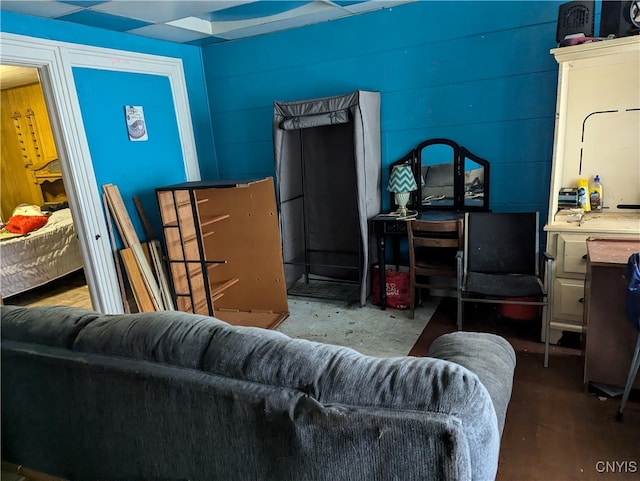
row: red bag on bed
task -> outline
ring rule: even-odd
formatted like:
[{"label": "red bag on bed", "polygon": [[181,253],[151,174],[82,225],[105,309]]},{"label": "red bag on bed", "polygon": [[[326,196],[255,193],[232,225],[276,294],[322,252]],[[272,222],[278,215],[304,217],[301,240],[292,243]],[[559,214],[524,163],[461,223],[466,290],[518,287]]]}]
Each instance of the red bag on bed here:
[{"label": "red bag on bed", "polygon": [[47,223],[48,217],[44,216],[36,216],[14,215],[9,218],[5,228],[8,231],[17,234],[26,234],[43,226]]}]

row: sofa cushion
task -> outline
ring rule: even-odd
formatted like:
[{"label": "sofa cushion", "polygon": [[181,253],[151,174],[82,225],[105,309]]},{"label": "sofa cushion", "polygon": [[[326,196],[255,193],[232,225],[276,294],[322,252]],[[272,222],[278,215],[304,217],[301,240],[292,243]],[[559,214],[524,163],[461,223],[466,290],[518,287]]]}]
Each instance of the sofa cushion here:
[{"label": "sofa cushion", "polygon": [[2,320],[1,336],[3,340],[10,340],[26,342],[70,349],[79,332],[86,326],[97,319],[100,315],[94,311],[65,306],[44,306],[30,307],[5,305],[0,307],[0,316]]},{"label": "sofa cushion", "polygon": [[459,364],[432,358],[376,358],[364,355],[349,348],[272,335],[264,335],[258,330],[249,334],[246,329],[231,326],[217,331],[203,359],[202,369],[217,374],[258,383],[296,389],[306,393],[324,405],[337,404],[341,405],[413,411],[423,411],[452,415],[464,425],[473,466],[481,475],[480,479],[491,479],[495,474],[500,438],[496,413],[489,393],[474,373]]},{"label": "sofa cushion", "polygon": [[[302,390],[322,402],[339,403],[362,406],[384,406],[392,408],[430,409],[444,406],[443,393],[454,388],[465,397],[475,389],[483,386],[476,375],[459,365],[432,358],[377,358],[364,355],[350,348],[299,339],[292,339],[281,333],[260,329],[230,326],[217,331],[203,358],[202,370],[214,373],[265,384]],[[415,395],[423,391],[422,396]]]},{"label": "sofa cushion", "polygon": [[497,335],[488,333],[468,332],[459,331],[440,336],[431,344],[428,355],[451,361],[466,367],[471,370],[479,377],[491,396],[497,416],[500,434],[503,430],[505,417],[512,390],[513,374],[516,362],[516,358],[514,350],[507,340]]},{"label": "sofa cushion", "polygon": [[73,346],[73,350],[90,353],[118,356],[139,360],[153,361],[182,367],[199,368],[202,355],[209,344],[216,329],[229,325],[224,322],[214,318],[177,311],[160,311],[125,315],[104,315],[89,325],[79,334]]}]

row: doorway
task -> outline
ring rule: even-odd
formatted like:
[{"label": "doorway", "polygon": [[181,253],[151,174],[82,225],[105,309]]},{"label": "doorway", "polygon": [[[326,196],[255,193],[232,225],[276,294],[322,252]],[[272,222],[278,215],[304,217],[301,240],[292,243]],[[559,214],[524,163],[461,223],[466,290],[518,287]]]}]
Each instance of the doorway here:
[{"label": "doorway", "polygon": [[94,171],[77,94],[73,68],[80,68],[107,70],[156,75],[166,77],[170,83],[181,145],[186,181],[200,181],[197,152],[189,108],[185,77],[181,59],[84,45],[0,32],[0,64],[37,68],[39,72],[60,161],[60,167],[65,179],[65,185],[82,254],[85,273],[93,308],[100,313],[120,313],[124,311],[109,232],[104,215],[103,205]]},{"label": "doorway", "polygon": [[[92,305],[65,187],[66,180],[62,174],[57,156],[58,147],[52,136],[48,110],[45,103],[38,69],[34,67],[0,65],[0,80],[2,123],[1,137],[2,151],[1,173],[2,189],[0,195],[3,222],[7,222],[15,212],[20,214],[23,205],[32,206],[35,213],[41,212],[49,216],[47,224],[31,232],[28,236],[2,240],[2,285],[0,289],[5,305],[67,305],[92,309]],[[61,242],[63,235],[68,237]]]}]

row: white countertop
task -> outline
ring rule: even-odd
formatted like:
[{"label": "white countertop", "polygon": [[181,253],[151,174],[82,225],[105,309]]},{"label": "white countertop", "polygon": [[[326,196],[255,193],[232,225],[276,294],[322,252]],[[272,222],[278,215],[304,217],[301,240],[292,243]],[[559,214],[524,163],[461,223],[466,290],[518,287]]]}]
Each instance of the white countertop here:
[{"label": "white countertop", "polygon": [[632,211],[630,212],[624,212],[584,213],[580,222],[572,222],[562,219],[557,219],[552,222],[545,225],[544,231],[562,232],[585,233],[626,234],[626,235],[633,234],[640,236],[640,211]]}]

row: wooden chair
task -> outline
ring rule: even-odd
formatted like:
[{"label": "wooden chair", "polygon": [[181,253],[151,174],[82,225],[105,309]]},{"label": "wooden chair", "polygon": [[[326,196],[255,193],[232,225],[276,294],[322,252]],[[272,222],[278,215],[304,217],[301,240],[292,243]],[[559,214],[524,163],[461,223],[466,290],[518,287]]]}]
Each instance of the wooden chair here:
[{"label": "wooden chair", "polygon": [[455,282],[448,284],[435,278],[456,278],[456,253],[462,247],[463,231],[463,219],[452,219],[450,220],[413,220],[408,222],[409,261],[410,273],[410,310],[409,317],[413,320],[416,301],[416,295],[422,289],[456,290]]}]

